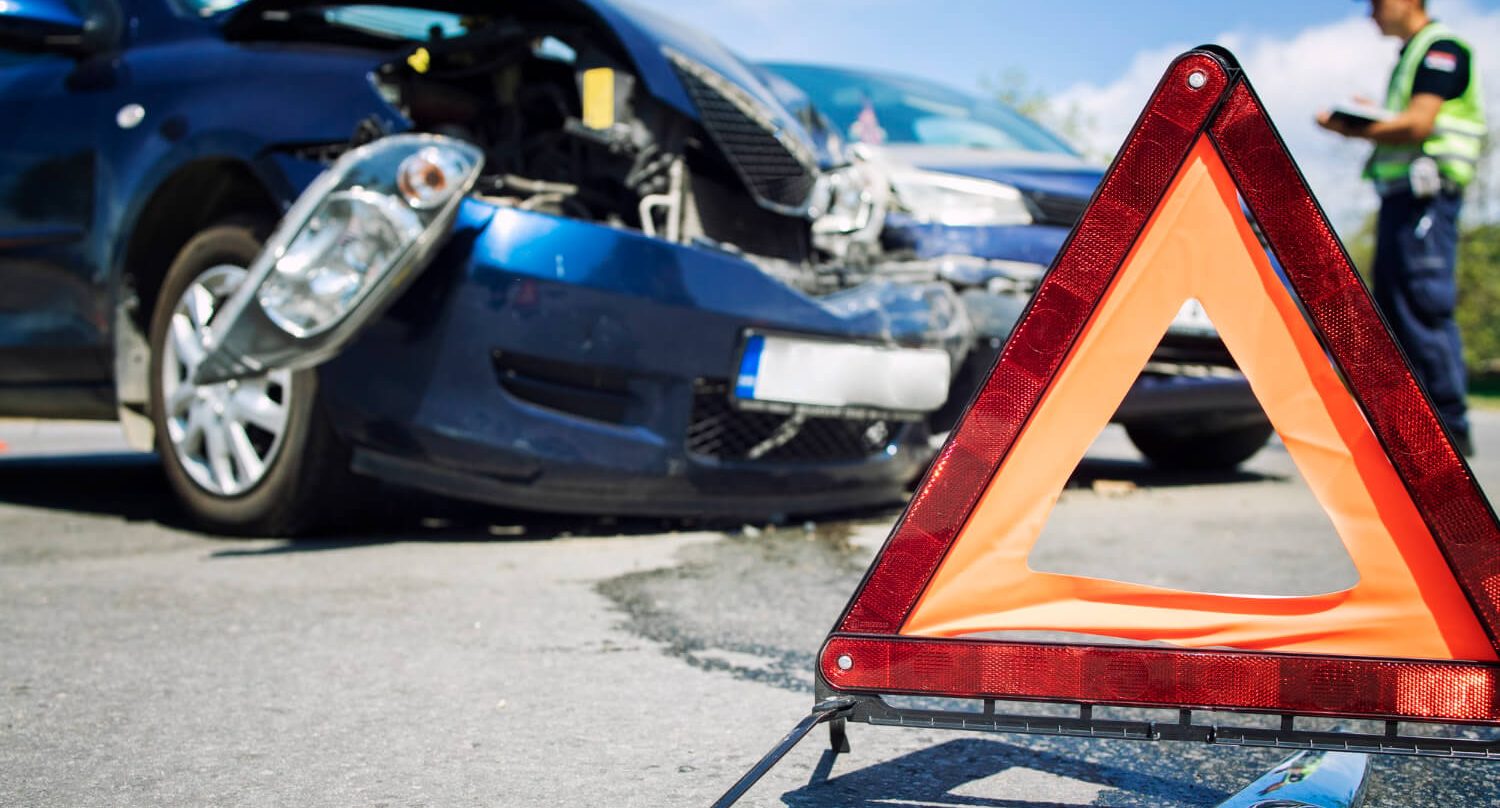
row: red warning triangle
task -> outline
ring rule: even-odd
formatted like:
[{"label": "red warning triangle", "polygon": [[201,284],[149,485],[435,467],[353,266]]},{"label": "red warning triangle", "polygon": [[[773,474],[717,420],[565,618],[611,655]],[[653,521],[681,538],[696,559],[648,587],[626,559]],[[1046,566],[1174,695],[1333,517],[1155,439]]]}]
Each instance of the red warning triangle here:
[{"label": "red warning triangle", "polygon": [[[1493,723],[1500,718],[1500,525],[1385,327],[1344,251],[1242,73],[1213,52],[1199,49],[1174,62],[972,403],[823,647],[818,678],[831,692],[928,695]],[[1026,560],[1073,467],[1111,415],[1185,299],[1203,304],[1360,573],[1358,584],[1340,592],[1294,597],[1223,596],[1030,570]],[[987,632],[1064,631],[1155,643],[1148,645],[1044,643],[986,639]],[[1286,276],[1276,273],[1242,209],[1254,216]]]}]

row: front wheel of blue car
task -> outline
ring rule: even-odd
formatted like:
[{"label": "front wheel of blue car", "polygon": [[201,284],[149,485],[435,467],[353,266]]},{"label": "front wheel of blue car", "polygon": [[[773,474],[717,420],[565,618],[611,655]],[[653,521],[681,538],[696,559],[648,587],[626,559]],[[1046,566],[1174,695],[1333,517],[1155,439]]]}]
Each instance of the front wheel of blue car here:
[{"label": "front wheel of blue car", "polygon": [[316,372],[281,370],[215,384],[196,384],[191,377],[203,355],[204,338],[216,312],[246,277],[248,267],[259,252],[267,225],[253,221],[232,220],[204,229],[185,244],[166,274],[151,323],[151,407],[158,451],[170,483],[193,517],[210,529],[238,534],[291,535],[315,527],[323,516],[344,511],[348,453],[338,441],[319,406]]}]

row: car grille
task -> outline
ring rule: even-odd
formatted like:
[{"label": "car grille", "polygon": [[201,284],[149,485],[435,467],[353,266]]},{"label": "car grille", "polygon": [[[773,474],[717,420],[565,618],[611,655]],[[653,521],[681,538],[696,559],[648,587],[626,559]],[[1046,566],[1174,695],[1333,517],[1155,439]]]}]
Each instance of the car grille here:
[{"label": "car grille", "polygon": [[817,176],[816,160],[793,141],[779,135],[776,123],[749,94],[713,71],[679,54],[669,53],[678,74],[701,115],[704,128],[727,157],[735,171],[760,204],[780,211],[799,213],[805,210]]},{"label": "car grille", "polygon": [[1026,199],[1030,204],[1036,223],[1072,228],[1081,217],[1088,205],[1089,199],[1034,191],[1025,192]]},{"label": "car grille", "polygon": [[692,413],[687,432],[686,447],[691,454],[722,460],[803,463],[854,461],[882,453],[895,441],[903,424],[888,421],[745,411],[734,408],[730,403],[727,381],[699,380],[695,384]]}]

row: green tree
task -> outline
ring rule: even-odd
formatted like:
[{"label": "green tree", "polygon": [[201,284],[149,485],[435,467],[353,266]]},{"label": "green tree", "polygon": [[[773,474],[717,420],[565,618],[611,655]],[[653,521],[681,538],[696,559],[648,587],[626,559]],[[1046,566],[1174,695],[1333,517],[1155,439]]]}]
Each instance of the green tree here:
[{"label": "green tree", "polygon": [[1040,87],[1034,84],[1022,68],[1010,67],[993,77],[980,77],[980,85],[995,98],[1060,135],[1089,159],[1099,162],[1108,162],[1114,155],[1094,149],[1089,146],[1097,129],[1097,121],[1089,115],[1075,102],[1063,106]]},{"label": "green tree", "polygon": [[[1460,240],[1457,265],[1458,303],[1456,314],[1464,345],[1465,361],[1472,372],[1483,374],[1500,371],[1500,319],[1496,315],[1500,310],[1500,223],[1492,222],[1464,227]],[[1346,248],[1359,273],[1369,284],[1372,280],[1377,215],[1373,211],[1346,241]]]},{"label": "green tree", "polygon": [[1026,72],[1020,68],[1012,67],[1004,70],[997,77],[991,78],[987,77],[981,78],[981,85],[997,99],[1015,109],[1025,116],[1038,120],[1051,114],[1051,102],[1049,96],[1042,90],[1032,84]]},{"label": "green tree", "polygon": [[1457,318],[1464,343],[1465,363],[1476,373],[1492,373],[1500,369],[1500,285],[1500,223],[1490,222],[1466,227],[1460,240],[1457,272],[1459,291]]},{"label": "green tree", "polygon": [[1482,145],[1478,166],[1474,180],[1467,190],[1464,209],[1464,216],[1467,221],[1478,222],[1493,222],[1500,218],[1500,187],[1497,187],[1497,174],[1494,163],[1495,145],[1500,139],[1500,129],[1492,128]]},{"label": "green tree", "polygon": [[1346,250],[1358,273],[1365,281],[1368,286],[1373,281],[1373,266],[1376,238],[1377,214],[1374,210],[1366,214],[1359,227],[1351,236],[1344,241]]}]

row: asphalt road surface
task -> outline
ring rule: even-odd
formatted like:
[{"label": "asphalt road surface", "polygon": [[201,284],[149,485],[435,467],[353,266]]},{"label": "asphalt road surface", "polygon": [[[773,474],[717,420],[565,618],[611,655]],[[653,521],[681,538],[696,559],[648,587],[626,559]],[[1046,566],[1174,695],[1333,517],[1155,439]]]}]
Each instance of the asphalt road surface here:
[{"label": "asphalt road surface", "polygon": [[[657,522],[559,518],[412,503],[381,528],[297,543],[204,536],[185,526],[151,457],[126,454],[112,425],[0,424],[0,686],[0,806],[630,806],[707,805],[810,708],[813,655],[897,514],[885,511],[802,525],[708,529]],[[1076,472],[1031,561],[1039,568],[1210,590],[1292,594],[1323,591],[1352,583],[1354,570],[1283,449],[1271,445],[1236,475],[1192,479],[1152,473],[1111,427]],[[831,758],[822,732],[809,738],[747,796],[743,805],[1132,806],[1214,805],[1288,754],[1274,750],[854,727],[852,753]],[[1379,758],[1367,805],[1461,806],[1498,804],[1500,763]],[[1500,413],[1477,413],[1477,473],[1490,492],[1500,491]]]}]

